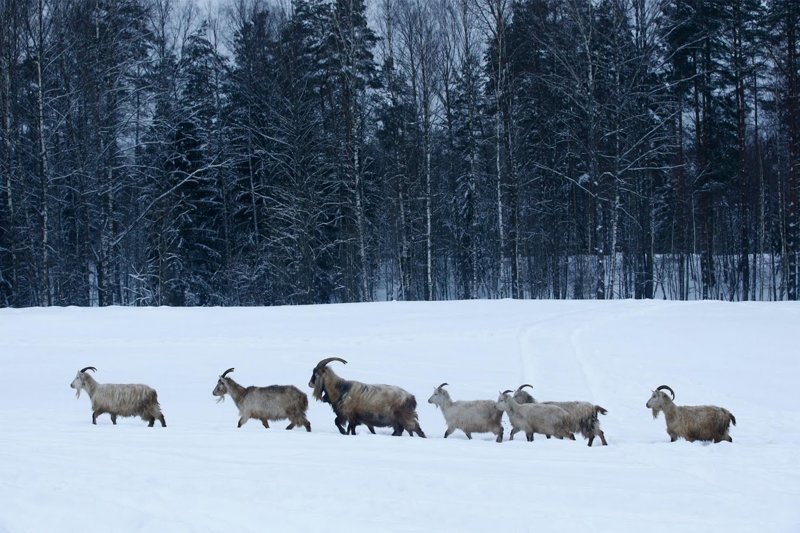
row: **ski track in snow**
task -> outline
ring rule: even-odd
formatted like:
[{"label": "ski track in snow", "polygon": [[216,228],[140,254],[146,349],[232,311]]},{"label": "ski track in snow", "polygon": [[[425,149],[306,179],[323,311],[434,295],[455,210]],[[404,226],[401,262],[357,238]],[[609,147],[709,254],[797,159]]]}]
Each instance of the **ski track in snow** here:
[{"label": "ski track in snow", "polygon": [[[800,532],[800,408],[796,401],[799,305],[787,303],[757,303],[625,301],[501,301],[359,304],[270,308],[184,309],[0,309],[0,373],[5,383],[0,419],[0,532],[217,531],[451,531],[738,532]],[[492,434],[478,434],[469,442],[460,430],[445,440],[443,416],[427,399],[435,385],[448,380],[453,399],[496,398],[497,392],[529,381],[538,400],[588,400],[609,409],[601,421],[610,446],[589,448],[580,436],[575,442],[542,439],[494,443]],[[313,364],[330,354],[345,357],[349,365],[332,364],[343,378],[400,385],[416,395],[421,425],[429,438],[393,438],[385,427],[372,436],[362,427],[356,437],[339,436],[329,407],[312,399],[307,384]],[[220,371],[234,365],[233,377],[243,385],[292,383],[309,394],[312,432],[284,430],[286,423],[274,422],[268,431],[253,419],[239,430],[232,400],[217,405],[210,394]],[[104,414],[93,427],[87,394],[76,401],[68,386],[78,367],[97,365],[99,382],[146,382],[156,388],[169,427],[150,429],[139,419],[121,418],[115,427]],[[654,421],[644,405],[652,388],[665,382],[675,388],[678,404],[720,404],[735,413],[739,425],[731,429],[734,444],[669,443],[663,416]]]},{"label": "ski track in snow", "polygon": [[[590,307],[586,309],[560,313],[524,326],[520,331],[518,338],[519,345],[518,350],[521,372],[521,379],[519,384],[514,386],[515,388],[524,383],[529,383],[536,375],[534,368],[539,368],[548,358],[546,354],[542,354],[538,358],[538,362],[532,362],[536,358],[535,354],[541,350],[536,345],[536,341],[535,337],[542,329],[568,317],[576,317],[590,312],[596,308]],[[551,360],[551,364],[558,364],[558,363]]]}]

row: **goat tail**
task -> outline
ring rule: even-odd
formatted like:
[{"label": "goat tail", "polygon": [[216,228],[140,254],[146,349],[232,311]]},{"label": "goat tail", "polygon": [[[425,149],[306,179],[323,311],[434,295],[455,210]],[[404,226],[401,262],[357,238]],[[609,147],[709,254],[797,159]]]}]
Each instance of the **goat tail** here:
[{"label": "goat tail", "polygon": [[307,411],[308,405],[308,399],[307,395],[301,392],[300,400],[300,404],[303,412]]},{"label": "goat tail", "polygon": [[415,411],[417,406],[417,404],[416,399],[414,395],[408,395],[408,396],[403,403],[403,407],[408,410],[411,411]]},{"label": "goat tail", "polygon": [[731,422],[735,427],[736,425],[736,419],[732,413],[728,412],[729,417],[730,417]]},{"label": "goat tail", "polygon": [[604,408],[598,405],[595,405],[595,406],[596,413],[603,414],[601,415],[606,415],[608,411]]}]

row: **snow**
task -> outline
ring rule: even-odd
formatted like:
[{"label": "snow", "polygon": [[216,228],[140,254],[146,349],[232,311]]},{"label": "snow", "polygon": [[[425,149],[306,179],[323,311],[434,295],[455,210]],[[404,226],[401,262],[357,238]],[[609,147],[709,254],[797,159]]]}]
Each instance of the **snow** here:
[{"label": "snow", "polygon": [[[502,301],[391,303],[262,308],[64,308],[0,310],[0,369],[5,391],[0,418],[0,532],[85,531],[280,531],[650,531],[800,532],[800,410],[795,394],[800,367],[797,348],[800,305],[788,303],[533,301]],[[478,434],[470,442],[460,431],[445,440],[443,415],[426,401],[435,386],[446,380],[453,399],[495,399],[500,390],[531,382],[538,400],[591,400],[609,410],[602,422],[610,446],[588,448],[583,441],[536,440],[495,443],[491,434]],[[362,425],[356,437],[338,435],[329,406],[314,401],[306,384],[316,361],[330,355],[343,356],[350,364],[331,363],[342,376],[369,382],[398,384],[416,395],[421,426],[430,438],[391,437],[387,428],[371,436]],[[288,421],[266,430],[255,420],[237,430],[234,402],[216,404],[211,394],[218,375],[232,365],[234,378],[244,385],[294,384],[309,394],[312,432],[283,430]],[[123,418],[113,427],[107,414],[92,427],[88,396],[76,400],[69,384],[79,368],[94,364],[100,382],[146,382],[157,389],[168,427],[148,428],[139,418]],[[663,418],[654,420],[645,405],[651,390],[662,383],[675,389],[678,403],[723,405],[736,415],[732,444],[670,443]]]}]

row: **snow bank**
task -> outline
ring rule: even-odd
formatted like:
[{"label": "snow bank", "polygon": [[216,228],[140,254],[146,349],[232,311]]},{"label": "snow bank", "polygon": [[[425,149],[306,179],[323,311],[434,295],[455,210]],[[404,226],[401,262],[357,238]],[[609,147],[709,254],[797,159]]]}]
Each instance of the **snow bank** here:
[{"label": "snow bank", "polygon": [[[303,307],[198,309],[142,308],[0,310],[0,368],[6,398],[0,408],[0,532],[85,531],[266,531],[572,531],[585,528],[591,531],[800,531],[800,412],[795,393],[800,367],[797,348],[800,305],[789,303],[475,301],[438,303],[391,303]],[[233,365],[242,385],[294,384],[310,394],[307,384],[314,363],[329,355],[341,355],[351,363],[335,369],[346,378],[400,385],[417,396],[421,426],[430,438],[390,437],[388,427],[371,436],[362,425],[356,438],[338,435],[330,408],[311,399],[309,414],[313,432],[283,430],[279,422],[267,431],[255,420],[238,430],[234,403],[215,404],[211,393],[220,372]],[[588,399],[610,410],[601,420],[610,446],[588,449],[580,438],[575,442],[542,439],[495,443],[491,434],[477,435],[469,442],[460,431],[445,440],[443,415],[426,401],[435,386],[445,380],[454,399],[496,398],[499,391],[529,381],[540,400]],[[69,384],[78,368],[94,364],[100,382],[144,382],[156,388],[169,427],[149,429],[140,419],[122,419],[113,427],[107,414],[92,427],[88,397],[76,401]],[[669,443],[663,418],[654,421],[645,406],[652,387],[665,383],[675,388],[678,403],[723,405],[734,413],[739,425],[731,430],[734,444]]]}]

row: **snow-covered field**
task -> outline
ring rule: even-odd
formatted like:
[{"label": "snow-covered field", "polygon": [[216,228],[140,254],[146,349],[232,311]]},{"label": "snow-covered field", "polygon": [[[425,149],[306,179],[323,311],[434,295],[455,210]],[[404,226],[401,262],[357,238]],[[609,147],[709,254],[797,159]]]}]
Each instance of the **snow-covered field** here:
[{"label": "snow-covered field", "polygon": [[[655,531],[800,532],[800,305],[788,303],[472,301],[439,303],[398,303],[262,308],[83,308],[0,310],[0,372],[4,398],[0,406],[0,532],[111,531],[449,531]],[[255,420],[238,430],[234,402],[216,404],[211,392],[221,371],[235,366],[234,378],[244,385],[294,384],[310,394],[307,384],[315,362],[331,354],[346,358],[348,366],[332,363],[343,378],[400,385],[416,395],[421,425],[430,438],[391,437],[387,428],[371,436],[362,425],[356,438],[337,433],[329,406],[310,399],[311,433],[284,430],[281,422],[266,430]],[[454,399],[495,399],[499,391],[529,382],[539,400],[586,399],[609,409],[602,422],[610,446],[588,448],[579,436],[576,442],[541,439],[495,443],[489,433],[468,440],[460,431],[445,440],[443,415],[426,401],[435,386],[445,380]],[[79,367],[95,365],[99,382],[145,382],[156,388],[169,427],[148,428],[139,418],[122,418],[115,427],[106,414],[93,427],[88,396],[76,400],[69,384]],[[653,387],[671,384],[681,404],[722,404],[737,416],[732,444],[669,443],[663,418],[654,421],[645,404]]]}]

